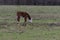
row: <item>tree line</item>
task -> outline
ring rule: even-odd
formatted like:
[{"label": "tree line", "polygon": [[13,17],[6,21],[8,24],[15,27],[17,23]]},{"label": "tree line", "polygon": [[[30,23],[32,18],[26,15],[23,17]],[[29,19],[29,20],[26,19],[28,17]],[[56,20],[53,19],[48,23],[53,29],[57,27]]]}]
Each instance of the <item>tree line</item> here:
[{"label": "tree line", "polygon": [[0,0],[0,5],[60,5],[60,0]]}]

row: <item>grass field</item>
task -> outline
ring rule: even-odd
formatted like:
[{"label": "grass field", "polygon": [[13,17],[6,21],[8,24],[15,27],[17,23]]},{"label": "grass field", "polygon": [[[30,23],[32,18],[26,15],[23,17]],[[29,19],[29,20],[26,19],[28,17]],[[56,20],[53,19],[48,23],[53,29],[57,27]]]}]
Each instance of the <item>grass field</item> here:
[{"label": "grass field", "polygon": [[[13,6],[13,5],[0,5],[0,40],[60,40],[60,6]],[[16,24],[16,13],[17,11],[25,11],[28,12],[31,16],[33,20],[33,23],[31,24],[28,23],[27,26],[25,27],[21,25],[18,25]],[[21,18],[21,23],[23,23],[24,20],[23,20],[23,18]],[[23,32],[20,32],[20,31],[23,31]],[[21,30],[19,31],[19,30]]]}]

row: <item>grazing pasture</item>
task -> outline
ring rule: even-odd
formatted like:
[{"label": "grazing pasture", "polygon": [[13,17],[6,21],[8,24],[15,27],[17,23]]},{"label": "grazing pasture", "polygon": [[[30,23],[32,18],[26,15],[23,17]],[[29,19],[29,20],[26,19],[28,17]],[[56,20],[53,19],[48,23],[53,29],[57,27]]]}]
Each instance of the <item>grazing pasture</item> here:
[{"label": "grazing pasture", "polygon": [[[60,6],[17,6],[13,5],[15,6],[11,5],[0,5],[0,40],[60,40]],[[18,11],[24,11],[28,12],[31,16],[33,20],[33,23],[27,23],[27,26],[22,26],[24,20],[25,19],[21,18],[21,23],[18,25],[16,22],[16,12]]]}]

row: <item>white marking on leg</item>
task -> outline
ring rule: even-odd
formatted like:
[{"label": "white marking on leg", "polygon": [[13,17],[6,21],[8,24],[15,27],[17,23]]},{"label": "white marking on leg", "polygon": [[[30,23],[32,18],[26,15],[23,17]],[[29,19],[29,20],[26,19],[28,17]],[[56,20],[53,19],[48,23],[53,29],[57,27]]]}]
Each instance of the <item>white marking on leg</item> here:
[{"label": "white marking on leg", "polygon": [[17,23],[19,24],[18,20]]}]

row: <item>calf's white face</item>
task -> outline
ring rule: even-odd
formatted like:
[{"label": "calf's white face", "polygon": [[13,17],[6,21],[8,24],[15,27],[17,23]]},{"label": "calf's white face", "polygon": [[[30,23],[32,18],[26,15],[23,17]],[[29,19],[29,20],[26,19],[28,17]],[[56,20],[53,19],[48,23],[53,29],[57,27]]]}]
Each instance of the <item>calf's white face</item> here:
[{"label": "calf's white face", "polygon": [[31,20],[28,21],[32,23],[32,18]]}]

